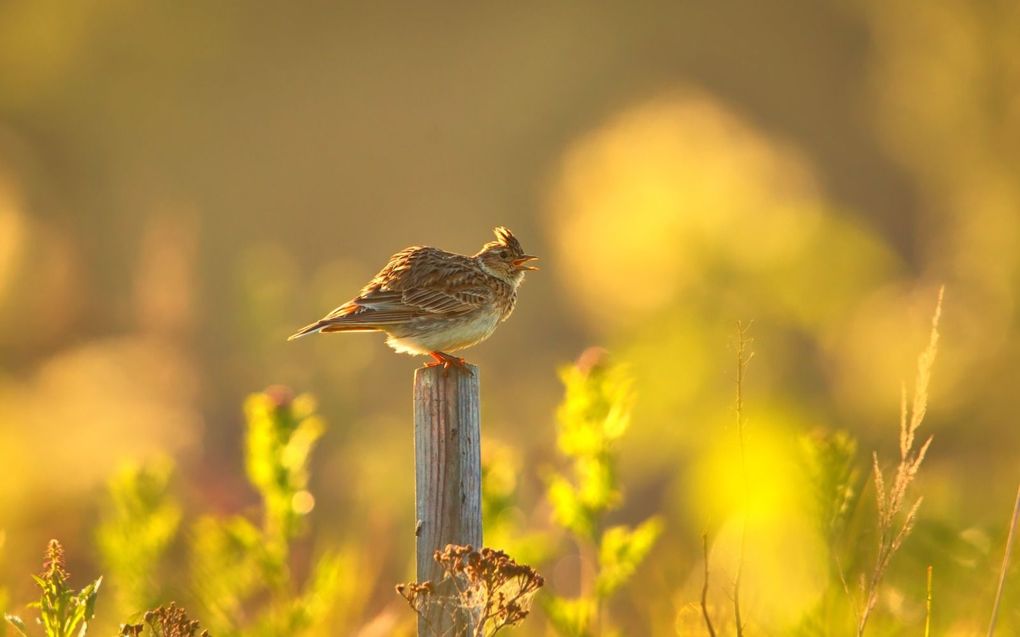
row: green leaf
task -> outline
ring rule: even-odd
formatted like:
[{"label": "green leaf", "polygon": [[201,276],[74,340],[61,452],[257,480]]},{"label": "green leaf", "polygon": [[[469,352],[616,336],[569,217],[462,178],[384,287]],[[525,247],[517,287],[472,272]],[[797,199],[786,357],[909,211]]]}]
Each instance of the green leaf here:
[{"label": "green leaf", "polygon": [[265,511],[263,530],[269,542],[276,544],[285,554],[288,542],[300,533],[302,520],[309,510],[294,503],[300,501],[308,502],[307,498],[294,498],[300,492],[305,491],[308,483],[308,467],[311,452],[324,430],[323,422],[314,415],[315,403],[308,395],[293,397],[280,388],[249,396],[245,404],[247,425],[246,448],[246,469],[250,482],[261,494]]},{"label": "green leaf", "polygon": [[556,475],[548,484],[548,496],[553,506],[554,519],[559,525],[584,538],[592,540],[604,514],[618,506],[622,499],[616,471],[615,443],[625,432],[629,424],[633,401],[632,381],[622,365],[609,365],[602,358],[562,369],[560,375],[565,387],[565,396],[557,412],[557,446],[563,455],[573,460],[571,478]]},{"label": "green leaf", "polygon": [[21,618],[17,616],[5,613],[4,617],[7,622],[15,628],[22,637],[28,637],[27,628],[25,624]]},{"label": "green leaf", "polygon": [[315,444],[324,432],[324,424],[317,418],[307,418],[300,423],[288,439],[281,453],[280,463],[289,471],[297,473],[303,471],[307,464],[311,452]]},{"label": "green leaf", "polygon": [[547,496],[552,506],[553,518],[556,523],[578,535],[593,540],[595,525],[589,510],[584,507],[573,485],[563,476],[555,473],[550,480],[547,489]]},{"label": "green leaf", "polygon": [[601,539],[599,557],[599,572],[596,582],[596,592],[599,597],[604,599],[617,590],[629,580],[650,551],[663,530],[663,523],[660,517],[651,517],[633,530],[623,526],[617,526],[606,530]]},{"label": "green leaf", "polygon": [[238,516],[224,520],[211,517],[203,517],[194,525],[192,555],[192,570],[198,595],[207,605],[211,632],[224,633],[240,610],[245,600],[270,581],[267,571],[276,569],[268,566],[270,559],[265,555],[266,551],[261,531],[246,519]]},{"label": "green leaf", "polygon": [[85,637],[89,626],[89,622],[93,619],[98,592],[104,578],[100,577],[80,591],[77,597],[77,608],[81,609],[79,621],[83,622],[77,637]]},{"label": "green leaf", "polygon": [[540,603],[548,618],[551,625],[557,634],[563,637],[590,637],[590,631],[596,611],[596,605],[595,600],[588,598],[577,598],[571,599],[547,596],[541,596]]},{"label": "green leaf", "polygon": [[806,483],[811,487],[814,501],[815,514],[819,530],[831,545],[842,535],[860,497],[863,478],[860,468],[856,463],[857,441],[846,431],[829,431],[820,429],[800,438],[800,458],[806,478]]},{"label": "green leaf", "polygon": [[142,465],[126,464],[117,469],[107,485],[107,495],[95,539],[104,571],[114,581],[118,614],[125,616],[158,604],[159,600],[156,578],[161,561],[177,534],[182,516],[181,508],[168,493],[174,465],[168,458],[157,458]]},{"label": "green leaf", "polygon": [[575,463],[575,472],[578,483],[578,496],[580,501],[593,517],[599,516],[618,506],[622,498],[619,488],[614,464],[610,458],[606,457],[578,459]]},{"label": "green leaf", "polygon": [[570,457],[603,454],[612,443],[623,435],[629,424],[633,399],[632,382],[625,368],[620,365],[598,364],[586,369],[574,366],[561,370],[561,378],[565,386],[565,397],[557,412],[559,431],[557,442],[561,452]]}]

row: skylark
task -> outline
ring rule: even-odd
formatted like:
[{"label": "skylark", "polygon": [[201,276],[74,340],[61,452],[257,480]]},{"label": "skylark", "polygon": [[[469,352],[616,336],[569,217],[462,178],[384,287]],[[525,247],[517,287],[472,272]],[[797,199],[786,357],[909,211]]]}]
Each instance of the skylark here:
[{"label": "skylark", "polygon": [[352,299],[320,319],[291,335],[289,341],[316,332],[385,332],[388,336],[386,343],[397,352],[431,356],[434,361],[427,365],[465,365],[464,360],[448,353],[469,347],[488,338],[500,322],[507,319],[515,307],[518,288],[523,280],[525,271],[539,269],[528,263],[538,257],[525,254],[518,241],[506,227],[497,227],[494,231],[497,240],[486,244],[474,256],[466,256],[430,247],[409,247],[393,255],[385,267]]}]

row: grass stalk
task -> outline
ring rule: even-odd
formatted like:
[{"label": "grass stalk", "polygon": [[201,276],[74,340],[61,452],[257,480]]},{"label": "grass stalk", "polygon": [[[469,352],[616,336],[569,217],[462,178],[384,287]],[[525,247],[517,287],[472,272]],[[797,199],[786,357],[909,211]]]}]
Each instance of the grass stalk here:
[{"label": "grass stalk", "polygon": [[707,605],[707,598],[709,587],[709,562],[708,539],[707,532],[703,536],[704,568],[704,578],[701,596],[701,608],[703,617],[710,637],[716,637],[716,633],[710,617]]},{"label": "grass stalk", "polygon": [[993,637],[996,624],[1010,558],[1017,530],[1018,520],[1020,516],[1020,485],[1018,485],[1010,526],[1003,558],[1001,565],[996,594],[989,625],[987,633],[988,637]]},{"label": "grass stalk", "polygon": [[749,511],[749,480],[747,467],[744,434],[743,384],[746,367],[755,354],[749,349],[751,341],[747,334],[750,324],[737,321],[737,332],[736,355],[737,360],[736,399],[736,409],[741,469],[742,491],[742,514],[740,543],[736,571],[733,588],[733,603],[737,637],[743,637],[743,625],[740,606],[740,593],[746,546],[747,522]]},{"label": "grass stalk", "polygon": [[930,564],[926,570],[926,601],[925,624],[924,637],[930,637],[931,612],[932,608],[932,584],[933,568]]},{"label": "grass stalk", "polygon": [[900,458],[891,482],[887,484],[879,463],[877,453],[873,453],[873,471],[878,519],[878,544],[875,563],[869,575],[863,579],[863,601],[858,620],[857,637],[862,637],[871,614],[877,602],[879,589],[892,558],[912,530],[923,498],[918,496],[899,522],[906,500],[907,493],[917,474],[932,440],[931,435],[915,449],[916,433],[923,421],[927,408],[929,386],[939,338],[938,326],[941,315],[944,287],[939,290],[936,306],[933,314],[928,345],[918,358],[913,397],[908,409],[907,392],[905,386],[901,389],[900,430],[899,442]]}]

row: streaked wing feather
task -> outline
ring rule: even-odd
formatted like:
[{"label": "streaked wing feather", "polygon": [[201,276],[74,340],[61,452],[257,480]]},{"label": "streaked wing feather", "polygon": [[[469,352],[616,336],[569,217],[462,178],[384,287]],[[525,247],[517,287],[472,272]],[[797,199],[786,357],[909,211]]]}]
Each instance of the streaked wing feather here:
[{"label": "streaked wing feather", "polygon": [[493,301],[494,292],[466,257],[429,248],[412,247],[395,254],[390,261],[355,298],[329,313],[323,320],[327,325],[322,331],[331,331],[328,325],[336,325],[341,332],[344,326],[363,326],[367,329],[378,328],[406,323],[416,318],[432,315],[458,316],[477,310]]},{"label": "streaked wing feather", "polygon": [[397,310],[411,310],[402,302],[402,294],[398,291],[386,290],[379,288],[369,290],[365,291],[349,303],[355,307],[355,312],[378,310],[378,311]]},{"label": "streaked wing feather", "polygon": [[434,287],[405,290],[403,296],[404,303],[429,313],[444,314],[461,314],[473,311],[484,305],[491,296],[491,291],[481,288],[472,287],[464,288],[442,289]]},{"label": "streaked wing feather", "polygon": [[[369,309],[361,312],[342,316],[327,320],[327,324],[338,325],[348,325],[353,326],[358,325],[369,327],[402,324],[408,322],[414,315],[405,311],[375,311]],[[322,331],[329,331],[327,328]]]}]

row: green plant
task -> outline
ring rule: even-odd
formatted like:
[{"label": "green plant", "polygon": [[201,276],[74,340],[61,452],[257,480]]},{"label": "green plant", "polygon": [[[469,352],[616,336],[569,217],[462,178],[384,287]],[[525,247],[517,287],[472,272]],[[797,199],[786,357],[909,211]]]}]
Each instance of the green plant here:
[{"label": "green plant", "polygon": [[1020,485],[1018,485],[1008,532],[1002,560],[1000,567],[997,587],[987,632],[988,637],[993,637],[996,626],[1011,555],[1020,516]]},{"label": "green plant", "polygon": [[606,528],[605,516],[621,504],[622,495],[616,469],[616,443],[629,427],[633,400],[632,383],[625,369],[609,362],[604,350],[590,349],[584,353],[576,364],[561,370],[561,378],[565,386],[565,397],[557,412],[558,433],[557,448],[571,463],[569,474],[555,473],[549,479],[548,496],[553,508],[553,520],[572,535],[582,554],[582,592],[576,599],[553,596],[543,597],[543,606],[555,630],[562,635],[581,637],[600,633],[608,627],[604,603],[621,587],[629,581],[660,535],[663,525],[660,517],[652,517],[633,528],[621,525]]},{"label": "green plant", "polygon": [[[0,616],[6,617],[8,604],[8,592],[4,587],[0,587]],[[6,534],[4,530],[0,528],[0,557],[2,557],[2,552],[6,539]],[[0,637],[7,637],[7,630],[8,622],[3,620],[0,624]]]},{"label": "green plant", "polygon": [[249,397],[245,404],[247,427],[245,462],[248,478],[262,498],[262,524],[257,524],[242,516],[201,518],[194,526],[192,549],[192,579],[198,597],[205,608],[212,633],[228,637],[235,635],[257,636],[296,635],[323,624],[336,607],[359,598],[344,582],[342,571],[356,566],[348,553],[328,552],[319,557],[302,591],[290,573],[290,545],[303,534],[305,519],[314,506],[314,498],[307,489],[309,457],[324,429],[321,421],[315,414],[315,402],[309,395],[294,396],[285,388],[275,387]]},{"label": "green plant", "polygon": [[909,409],[906,387],[902,387],[899,432],[899,444],[900,458],[889,486],[880,467],[877,453],[873,454],[873,471],[878,517],[878,544],[873,567],[862,580],[862,602],[857,627],[857,636],[862,636],[878,599],[878,591],[893,556],[913,529],[923,497],[916,498],[911,506],[903,513],[908,491],[915,478],[933,438],[929,436],[924,442],[915,447],[916,433],[923,421],[927,410],[929,382],[936,355],[939,337],[938,327],[941,314],[944,289],[940,289],[932,320],[928,345],[918,358],[913,397]]},{"label": "green plant", "polygon": [[522,461],[515,449],[505,443],[494,442],[491,438],[483,440],[481,471],[481,479],[483,536],[490,545],[500,547],[527,564],[541,564],[551,557],[554,549],[554,539],[550,530],[526,528],[522,521],[517,499],[518,480],[522,470]]},{"label": "green plant", "polygon": [[846,431],[818,428],[799,438],[800,468],[809,495],[808,504],[820,538],[824,539],[828,562],[827,567],[828,583],[816,608],[803,619],[798,635],[825,635],[842,629],[852,619],[851,592],[847,574],[860,568],[860,535],[851,524],[860,502],[864,484],[864,475],[858,460],[858,441]]},{"label": "green plant", "polygon": [[[906,389],[902,388],[899,430],[899,461],[888,479],[879,464],[877,452],[872,455],[871,477],[875,490],[877,520],[874,533],[863,516],[856,516],[865,484],[864,472],[857,460],[858,442],[847,432],[818,429],[800,439],[801,469],[809,489],[820,536],[826,540],[830,561],[830,582],[814,611],[803,618],[796,634],[807,636],[827,635],[846,630],[847,625],[853,623],[857,637],[863,635],[880,597],[881,587],[893,557],[914,528],[922,498],[917,496],[908,506],[908,494],[932,440],[930,436],[918,445],[916,434],[927,412],[928,390],[939,338],[938,329],[943,297],[941,289],[932,318],[928,345],[918,357],[913,399],[908,406]],[[930,623],[931,585],[931,567],[928,563],[925,614],[925,626]],[[952,553],[952,548],[945,542],[940,549]],[[877,538],[874,552],[866,547]]]},{"label": "green plant", "polygon": [[[294,396],[285,388],[273,387],[246,399],[245,467],[250,482],[262,497],[261,518],[257,523],[242,514],[228,517],[202,516],[193,524],[190,539],[190,567],[186,583],[213,634],[229,636],[297,635],[323,627],[327,623],[352,624],[368,593],[367,578],[371,572],[362,551],[352,544],[319,555],[302,585],[291,574],[291,548],[304,534],[306,518],[314,506],[314,498],[308,490],[310,454],[324,429],[309,395]],[[140,610],[157,605],[166,594],[166,581],[158,584],[154,575],[165,565],[167,552],[177,534],[183,514],[168,492],[173,470],[171,461],[158,459],[142,466],[125,466],[109,481],[107,500],[96,535],[100,556],[113,581],[117,582],[119,616],[140,617]],[[141,631],[145,624],[124,624],[123,630]],[[150,611],[162,624],[171,620]],[[343,576],[359,572],[359,577]]]},{"label": "green plant", "polygon": [[108,497],[96,534],[96,543],[104,570],[114,587],[119,616],[129,616],[156,605],[159,600],[159,587],[156,576],[161,560],[177,533],[182,516],[181,507],[169,496],[168,487],[174,466],[169,459],[161,458],[142,465],[126,465],[117,470],[108,483]]},{"label": "green plant", "polygon": [[[745,416],[743,403],[744,379],[746,369],[754,354],[750,347],[752,341],[748,335],[749,323],[738,322],[737,327],[736,359],[737,365],[736,392],[736,413],[742,489],[742,516],[739,552],[735,576],[732,590],[735,627],[737,637],[743,637],[744,623],[741,615],[740,596],[746,548],[748,501],[750,497],[750,481],[747,465],[747,454],[745,440]],[[706,623],[710,626],[706,610]]]},{"label": "green plant", "polygon": [[[6,590],[0,588],[0,612],[6,619],[7,615],[6,611],[7,603],[7,595]],[[4,623],[0,623],[0,637],[6,637],[8,623],[5,618]]]},{"label": "green plant", "polygon": [[[42,574],[33,578],[42,591],[39,601],[31,603],[29,607],[39,609],[39,616],[37,622],[43,629],[45,637],[83,637],[87,634],[90,622],[93,618],[97,594],[102,581],[101,577],[76,592],[68,586],[69,575],[65,569],[63,549],[58,540],[51,540],[46,551]],[[29,635],[27,624],[19,617],[5,613],[6,622],[24,637]]]},{"label": "green plant", "polygon": [[802,469],[811,492],[814,518],[817,522],[819,534],[826,540],[834,562],[832,566],[838,572],[843,571],[838,559],[839,543],[843,538],[849,521],[859,503],[863,482],[862,473],[857,462],[858,444],[855,438],[845,431],[833,431],[819,428],[800,438],[800,446]]}]

